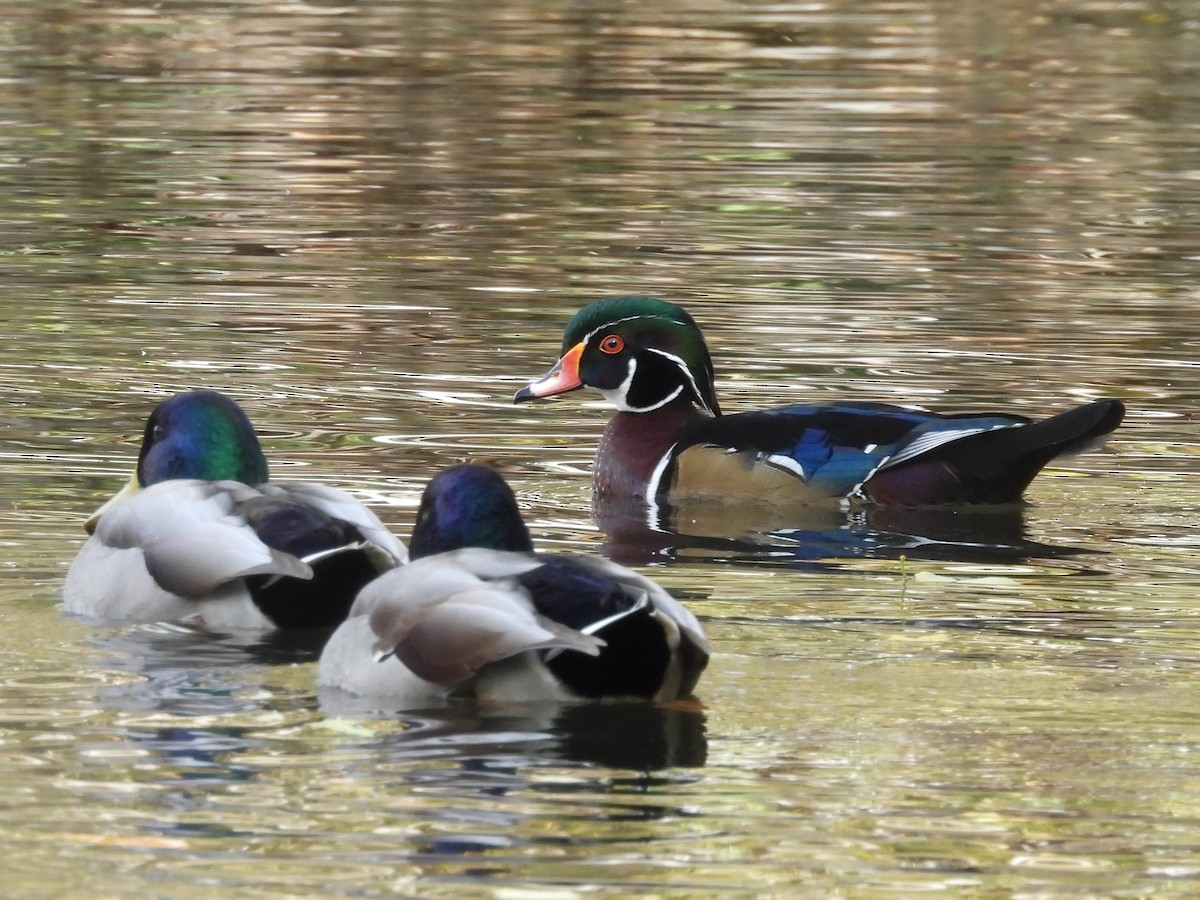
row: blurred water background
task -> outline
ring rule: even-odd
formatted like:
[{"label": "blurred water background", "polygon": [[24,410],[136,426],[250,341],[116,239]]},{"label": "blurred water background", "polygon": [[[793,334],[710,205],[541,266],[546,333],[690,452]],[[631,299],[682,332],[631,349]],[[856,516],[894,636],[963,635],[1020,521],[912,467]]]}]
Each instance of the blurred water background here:
[{"label": "blurred water background", "polygon": [[[0,878],[7,896],[703,896],[1195,896],[1200,878],[1199,374],[1200,10],[1190,2],[1087,0],[622,3],[196,0],[0,3],[0,251],[4,265],[0,471]],[[695,711],[621,707],[387,712],[319,695],[311,653],[280,643],[215,637],[164,626],[97,628],[61,615],[58,592],[86,516],[128,476],[146,413],[166,393],[203,385],[233,393],[257,422],[276,475],[344,485],[406,535],[422,484],[438,467],[467,459],[497,464],[516,487],[540,546],[603,552],[643,566],[701,615],[716,651]],[[587,467],[608,412],[596,396],[513,408],[511,392],[552,364],[567,317],[598,296],[637,292],[683,302],[706,328],[725,409],[845,397],[1043,415],[1098,396],[1123,397],[1131,414],[1104,451],[1060,463],[1034,482],[1025,511],[980,523],[809,520],[770,532],[727,515],[632,539],[594,524]]]}]

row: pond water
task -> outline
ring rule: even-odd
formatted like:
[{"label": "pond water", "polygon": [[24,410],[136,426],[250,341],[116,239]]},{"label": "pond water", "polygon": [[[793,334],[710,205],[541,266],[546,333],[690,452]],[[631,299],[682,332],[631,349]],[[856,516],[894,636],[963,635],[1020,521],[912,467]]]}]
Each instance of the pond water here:
[{"label": "pond water", "polygon": [[[1194,896],[1200,888],[1200,424],[1200,240],[1200,14],[1189,2],[1108,2],[621,3],[314,2],[0,3],[0,248],[5,266],[0,604],[0,881],[7,896],[410,896],[745,895]],[[98,628],[62,615],[59,590],[86,516],[128,476],[146,412],[165,393],[204,385],[233,393],[257,422],[276,475],[344,485],[407,535],[422,484],[439,467],[468,459],[497,464],[516,487],[539,546],[605,552],[649,571],[701,616],[715,651],[695,708],[463,708],[402,715],[318,693],[311,651],[159,626]],[[1021,514],[945,522],[813,520],[770,524],[728,513],[676,523],[677,534],[607,535],[593,520],[588,466],[608,412],[596,396],[514,408],[511,393],[553,363],[566,319],[590,299],[635,291],[683,302],[707,330],[726,410],[839,397],[1042,415],[1100,396],[1124,398],[1131,413],[1105,450],[1060,462],[1035,481]]]}]

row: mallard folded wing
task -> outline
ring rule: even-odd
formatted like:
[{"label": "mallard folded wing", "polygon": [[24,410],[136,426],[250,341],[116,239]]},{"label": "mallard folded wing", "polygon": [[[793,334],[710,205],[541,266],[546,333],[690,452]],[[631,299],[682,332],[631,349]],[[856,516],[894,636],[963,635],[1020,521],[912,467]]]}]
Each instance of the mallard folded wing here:
[{"label": "mallard folded wing", "polygon": [[255,574],[282,575],[305,579],[313,577],[311,568],[294,556],[268,548],[236,510],[238,501],[254,493],[252,489],[234,482],[207,482],[195,480],[173,480],[144,488],[104,514],[97,524],[94,539],[112,549],[136,549],[142,552],[146,570],[163,589],[182,597],[202,597],[233,579]]}]

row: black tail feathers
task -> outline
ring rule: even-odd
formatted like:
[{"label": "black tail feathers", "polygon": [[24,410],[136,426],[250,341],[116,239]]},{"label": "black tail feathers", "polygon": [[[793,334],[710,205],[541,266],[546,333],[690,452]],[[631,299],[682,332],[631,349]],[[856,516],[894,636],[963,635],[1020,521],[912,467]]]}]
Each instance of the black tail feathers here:
[{"label": "black tail feathers", "polygon": [[1004,503],[1017,501],[1026,487],[1045,465],[1058,456],[1081,452],[1097,446],[1119,425],[1125,414],[1124,404],[1118,400],[1099,400],[1026,425],[989,431],[948,445],[940,456],[972,489],[970,502]]},{"label": "black tail feathers", "polygon": [[1039,421],[1025,422],[980,433],[944,444],[907,462],[882,471],[866,483],[863,493],[877,503],[917,506],[955,504],[1002,504],[1019,502],[1026,487],[1046,464],[1060,455],[1081,452],[1100,444],[1122,421],[1126,409],[1120,400],[1099,400]]}]

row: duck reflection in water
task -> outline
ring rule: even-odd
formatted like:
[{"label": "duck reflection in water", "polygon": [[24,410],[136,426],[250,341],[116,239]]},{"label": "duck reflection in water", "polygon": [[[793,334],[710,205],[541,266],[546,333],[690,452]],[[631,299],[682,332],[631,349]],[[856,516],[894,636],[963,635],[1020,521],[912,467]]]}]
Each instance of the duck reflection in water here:
[{"label": "duck reflection in water", "polygon": [[106,707],[126,711],[157,711],[185,717],[253,714],[262,709],[264,701],[247,693],[247,678],[264,664],[309,662],[315,659],[318,646],[279,648],[268,635],[240,632],[224,635],[190,625],[165,622],[99,629],[88,640],[94,648],[89,665],[95,670],[112,673],[98,695]]},{"label": "duck reflection in water", "polygon": [[[363,761],[363,777],[378,781],[380,770],[398,774],[394,781],[380,788],[406,795],[417,789],[426,802],[406,810],[436,825],[428,836],[412,835],[420,857],[462,857],[531,843],[546,846],[586,843],[597,840],[581,832],[563,832],[561,816],[599,817],[606,822],[649,822],[686,817],[690,786],[700,776],[689,770],[706,764],[705,717],[699,710],[639,703],[583,704],[524,704],[502,708],[459,705],[427,711],[402,713],[406,730],[379,738]],[[535,812],[539,805],[549,807],[547,812]]]},{"label": "duck reflection in water", "polygon": [[1047,559],[1062,558],[1095,551],[1066,545],[1052,545],[1027,539],[1025,531],[1026,504],[919,507],[881,506],[846,509],[830,504],[783,509],[761,505],[708,503],[651,504],[637,497],[595,496],[592,509],[597,526],[608,538],[603,552],[615,561],[632,566],[683,556],[693,559],[763,559],[783,565],[833,569],[835,560],[863,558],[901,558],[987,563],[1014,563],[1033,558]]},{"label": "duck reflection in water", "polygon": [[373,698],[354,697],[344,692],[324,690],[320,695],[320,709],[331,717],[351,719],[402,718],[406,730],[380,738],[380,751],[392,761],[444,758],[455,763],[455,771],[430,776],[437,780],[461,782],[465,772],[511,773],[516,780],[497,777],[480,787],[505,793],[509,787],[526,786],[526,779],[516,774],[525,766],[571,763],[642,772],[703,766],[707,760],[706,714],[698,703],[655,704],[639,702],[583,703],[531,703],[484,705],[461,702],[425,710],[397,710]]}]

